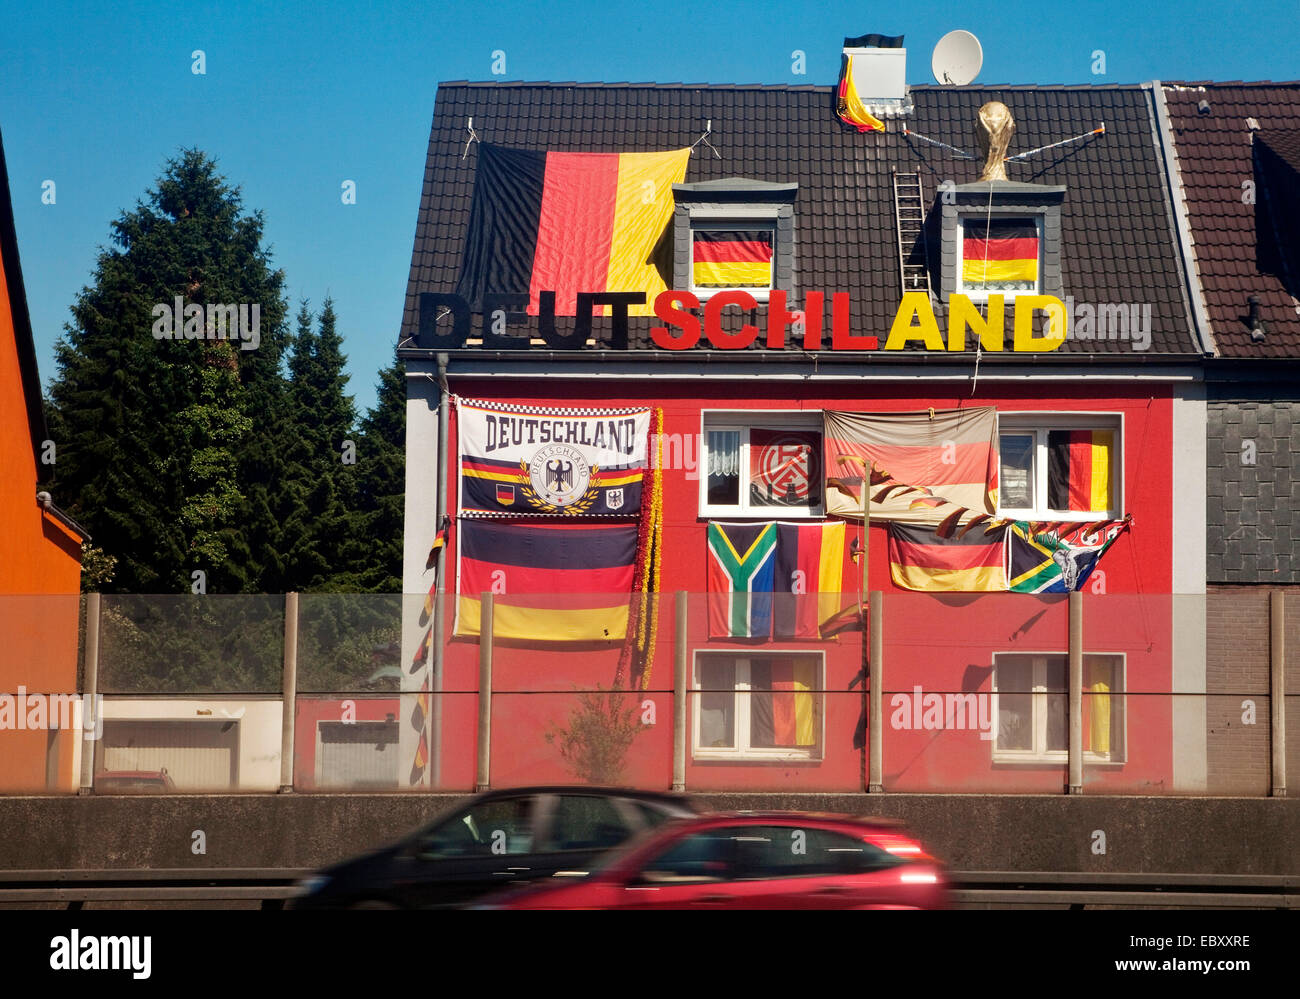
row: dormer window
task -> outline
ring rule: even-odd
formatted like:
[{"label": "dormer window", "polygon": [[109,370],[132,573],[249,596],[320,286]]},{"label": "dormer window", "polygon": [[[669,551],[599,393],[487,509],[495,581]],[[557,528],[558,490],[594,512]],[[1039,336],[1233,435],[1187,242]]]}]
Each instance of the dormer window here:
[{"label": "dormer window", "polygon": [[1061,208],[1067,188],[1007,181],[985,181],[955,186],[951,200],[946,195],[942,207],[942,258],[941,287],[944,300],[953,294],[961,294],[976,302],[986,302],[991,294],[1002,294],[1008,302],[1018,295],[1063,295],[1061,267]]},{"label": "dormer window", "polygon": [[746,291],[758,302],[766,302],[772,289],[794,292],[795,249],[794,206],[798,186],[739,178],[672,186],[675,200],[673,288],[692,291],[702,301],[722,291]]}]

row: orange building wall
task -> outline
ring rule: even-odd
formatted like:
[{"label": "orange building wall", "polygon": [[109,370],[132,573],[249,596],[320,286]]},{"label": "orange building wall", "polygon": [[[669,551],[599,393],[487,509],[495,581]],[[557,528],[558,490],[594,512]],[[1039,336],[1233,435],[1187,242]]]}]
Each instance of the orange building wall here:
[{"label": "orange building wall", "polygon": [[[71,693],[77,690],[80,553],[81,539],[37,502],[37,457],[33,451],[8,284],[0,260],[0,693],[17,694],[21,685],[30,693]],[[53,776],[58,790],[75,789],[73,766],[75,732],[59,732],[47,748],[47,731],[0,730],[0,793],[51,789],[48,782]]]}]

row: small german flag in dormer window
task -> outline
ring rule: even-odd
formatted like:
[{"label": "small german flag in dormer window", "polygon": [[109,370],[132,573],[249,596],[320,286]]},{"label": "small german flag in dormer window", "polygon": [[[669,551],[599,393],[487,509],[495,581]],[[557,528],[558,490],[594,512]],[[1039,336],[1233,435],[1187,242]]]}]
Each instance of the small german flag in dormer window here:
[{"label": "small german flag in dormer window", "polygon": [[965,219],[963,228],[961,276],[962,291],[997,293],[1037,290],[1039,277],[1039,235],[1036,220],[1029,219],[989,220]]},{"label": "small german flag in dormer window", "polygon": [[744,289],[768,289],[772,288],[774,234],[772,229],[695,229],[692,233],[693,240],[692,277],[694,288],[701,290]]}]

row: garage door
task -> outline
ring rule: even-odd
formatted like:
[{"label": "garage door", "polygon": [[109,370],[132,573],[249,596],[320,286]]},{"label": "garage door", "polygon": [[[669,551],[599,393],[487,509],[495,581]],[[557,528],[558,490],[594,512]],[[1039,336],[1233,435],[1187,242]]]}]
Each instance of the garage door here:
[{"label": "garage door", "polygon": [[233,789],[238,785],[239,722],[235,721],[150,721],[105,719],[97,771],[142,771],[155,772],[165,768],[178,791]]},{"label": "garage door", "polygon": [[398,744],[399,732],[397,722],[360,722],[320,722],[318,732],[318,785],[324,787],[398,787]]}]

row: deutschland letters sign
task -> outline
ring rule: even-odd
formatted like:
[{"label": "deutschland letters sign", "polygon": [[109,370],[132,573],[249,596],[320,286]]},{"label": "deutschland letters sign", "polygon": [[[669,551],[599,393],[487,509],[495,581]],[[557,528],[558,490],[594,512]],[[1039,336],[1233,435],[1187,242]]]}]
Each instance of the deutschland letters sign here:
[{"label": "deutschland letters sign", "polygon": [[[941,330],[927,293],[905,292],[883,346],[877,337],[850,332],[850,295],[842,292],[831,294],[829,329],[825,329],[825,292],[806,292],[803,310],[790,310],[786,291],[771,290],[762,324],[746,323],[737,330],[723,329],[724,309],[755,313],[761,305],[744,290],[713,293],[702,305],[695,293],[671,290],[660,293],[653,302],[654,314],[662,323],[651,328],[651,340],[658,349],[680,351],[699,347],[720,350],[744,350],[756,344],[769,349],[853,351],[898,350],[919,346],[930,351],[960,352],[980,346],[984,351],[1004,351],[1007,314],[1012,318],[1012,351],[1043,352],[1055,350],[1064,342],[1069,321],[1065,304],[1055,296],[1019,294],[1009,303],[1003,295],[990,294],[984,312],[965,295],[949,296],[946,334]],[[536,331],[509,332],[507,327],[528,305],[530,296],[519,294],[484,295],[481,332],[483,349],[508,350],[528,349],[534,334],[549,349],[582,349],[591,335],[592,308],[610,306],[612,323],[612,346],[625,349],[628,343],[628,309],[646,301],[644,292],[577,293],[577,320],[572,334],[556,330],[555,292],[543,291],[539,295]],[[455,294],[421,293],[418,348],[442,350],[463,349],[472,335],[471,305]],[[450,317],[449,329],[438,320]]]}]

